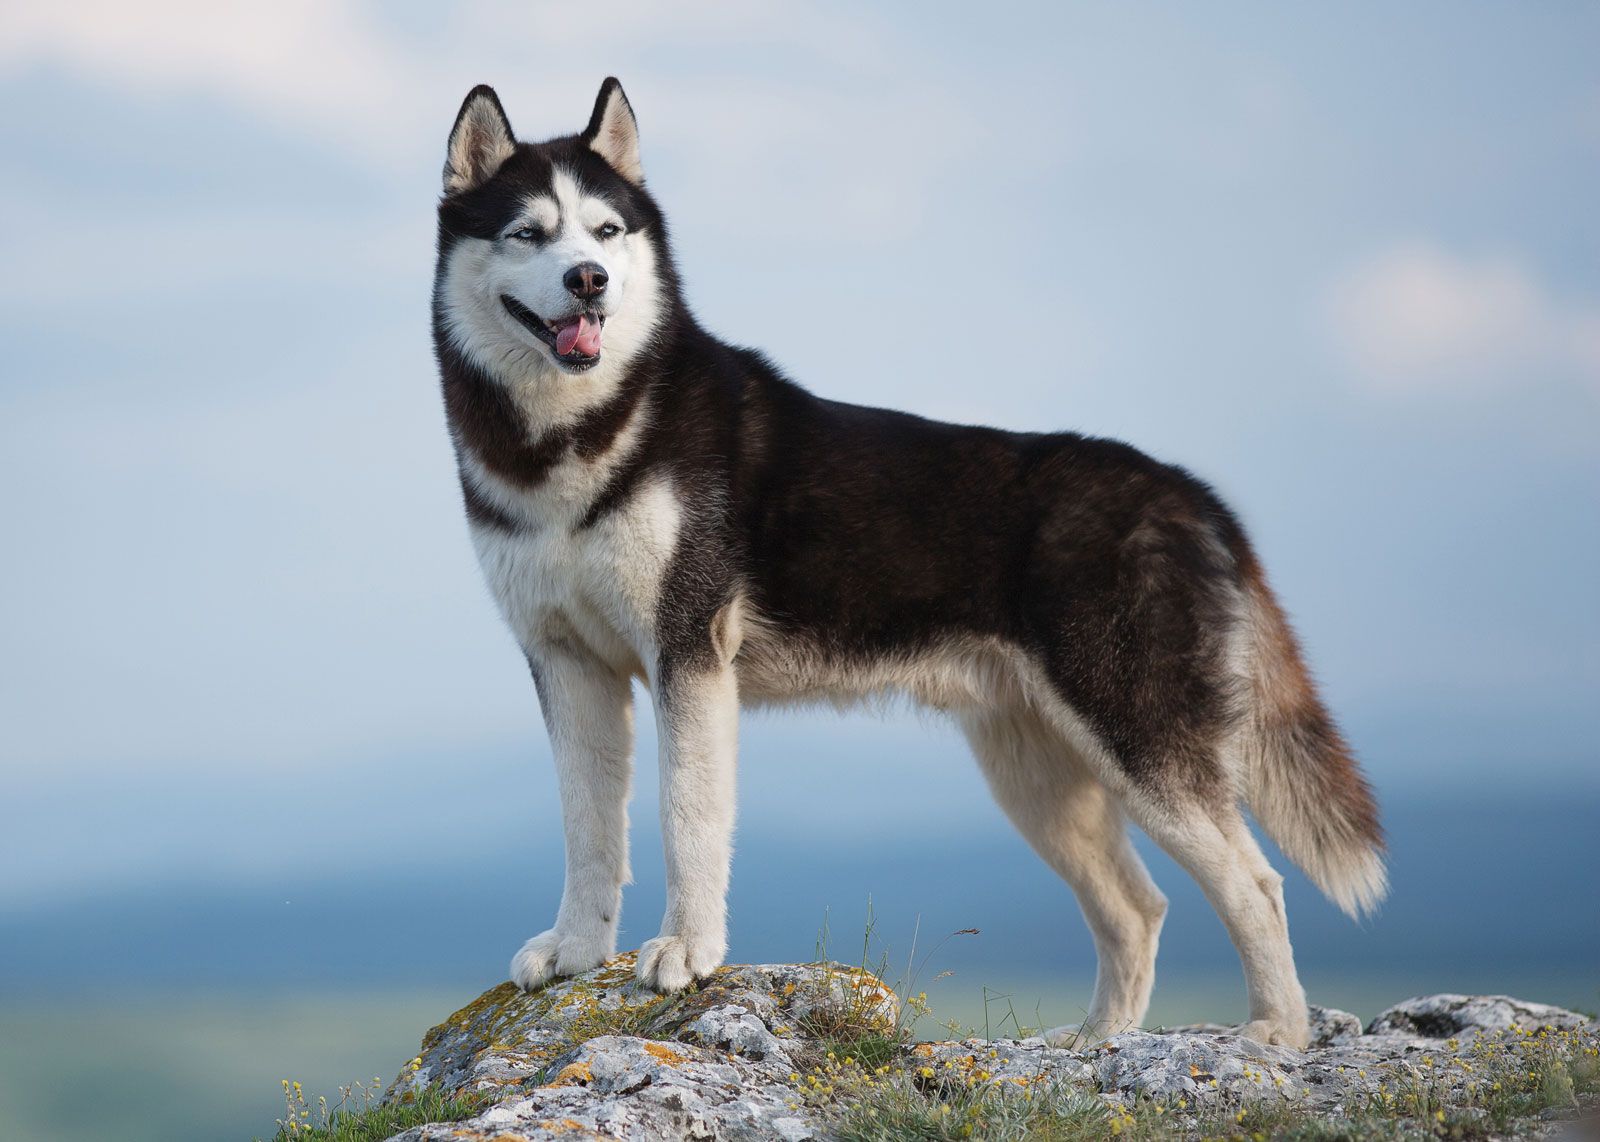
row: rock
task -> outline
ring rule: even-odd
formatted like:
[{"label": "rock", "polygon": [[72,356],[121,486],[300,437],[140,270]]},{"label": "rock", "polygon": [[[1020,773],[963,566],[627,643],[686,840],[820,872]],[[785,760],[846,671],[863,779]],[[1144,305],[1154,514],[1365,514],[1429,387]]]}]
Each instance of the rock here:
[{"label": "rock", "polygon": [[1300,1097],[1304,1085],[1298,1073],[1307,1061],[1302,1053],[1230,1034],[1131,1031],[1112,1036],[1088,1052],[1095,1062],[1095,1074],[1102,1091],[1115,1091],[1125,1096],[1159,1097],[1204,1102],[1223,1098]]},{"label": "rock", "polygon": [[1235,1028],[1226,1024],[1205,1022],[1201,1023],[1179,1025],[1171,1027],[1159,1027],[1150,1029],[1153,1033],[1164,1034],[1187,1035],[1203,1034],[1210,1035],[1225,1035],[1232,1034]]},{"label": "rock", "polygon": [[592,1039],[554,1060],[546,1083],[523,1097],[509,1100],[464,1126],[455,1123],[415,1133],[417,1140],[473,1138],[475,1130],[490,1137],[511,1130],[529,1137],[567,1136],[580,1129],[616,1139],[639,1137],[757,1139],[786,1135],[795,1139],[815,1137],[814,1130],[790,1108],[794,1092],[787,1079],[788,1071],[773,1064],[742,1064],[726,1052],[635,1037],[603,1035]]},{"label": "rock", "polygon": [[1382,1012],[1367,1028],[1368,1035],[1400,1034],[1435,1039],[1469,1036],[1474,1032],[1494,1032],[1515,1029],[1535,1031],[1543,1027],[1559,1030],[1571,1030],[1592,1025],[1587,1016],[1551,1006],[1523,1001],[1506,996],[1470,996],[1455,994],[1440,994],[1407,1000]]},{"label": "rock", "polygon": [[912,1072],[932,1071],[926,1077],[936,1080],[965,1082],[968,1078],[980,1083],[1025,1086],[1041,1082],[1084,1086],[1094,1083],[1094,1069],[1088,1060],[1073,1051],[1048,1046],[1042,1038],[1032,1037],[1021,1040],[986,1040],[978,1038],[956,1042],[918,1043],[909,1047],[907,1063]]},{"label": "rock", "polygon": [[718,1047],[757,1061],[771,1059],[779,1063],[786,1071],[793,1067],[782,1042],[759,1017],[732,1003],[714,1007],[685,1028],[687,1035],[709,1046]]},{"label": "rock", "polygon": [[[1364,1032],[1358,1016],[1340,1010],[1309,1004],[1310,1039],[1309,1046],[1313,1048],[1329,1046],[1359,1036]],[[1155,1029],[1160,1034],[1184,1034],[1231,1035],[1235,1029],[1227,1025],[1214,1023],[1201,1023]]]},{"label": "rock", "polygon": [[1352,1013],[1312,1004],[1308,1006],[1311,1034],[1308,1048],[1323,1048],[1348,1042],[1362,1035],[1363,1029],[1360,1019]]},{"label": "rock", "polygon": [[[1312,1006],[1312,1047],[1304,1052],[1261,1044],[1210,1024],[1158,1032],[1128,1031],[1081,1051],[1052,1047],[1039,1038],[895,1044],[899,1005],[891,990],[869,973],[835,964],[729,966],[682,996],[662,997],[637,987],[631,953],[590,972],[525,995],[508,983],[492,989],[427,1033],[420,1054],[393,1083],[384,1101],[404,1101],[422,1087],[478,1094],[487,1105],[467,1121],[424,1125],[393,1137],[406,1142],[506,1139],[826,1139],[844,1108],[891,1084],[906,1097],[942,1100],[957,1091],[1064,1092],[1128,1116],[1159,1106],[1197,1126],[1208,1112],[1232,1116],[1244,1103],[1265,1100],[1338,1115],[1352,1106],[1386,1105],[1423,1082],[1431,1098],[1464,1116],[1474,1115],[1491,1068],[1509,1062],[1508,1081],[1528,1073],[1522,1052],[1556,1050],[1575,1060],[1600,1046],[1595,1027],[1582,1015],[1504,997],[1433,996],[1411,999],[1386,1011],[1364,1032],[1354,1014]],[[852,1030],[871,1033],[873,1065],[826,1056],[827,1042],[849,1043]]]},{"label": "rock", "polygon": [[797,1100],[794,1057],[810,1043],[801,1030],[840,1021],[892,1030],[900,1008],[892,991],[868,973],[838,964],[724,966],[696,991],[664,998],[635,983],[630,952],[585,975],[556,981],[529,995],[508,982],[490,990],[427,1033],[418,1057],[391,1086],[386,1102],[433,1084],[448,1092],[469,1091],[491,1098],[495,1106],[467,1122],[424,1127],[396,1136],[408,1140],[488,1138],[511,1131],[529,1138],[561,1137],[812,1138],[817,1128]]}]

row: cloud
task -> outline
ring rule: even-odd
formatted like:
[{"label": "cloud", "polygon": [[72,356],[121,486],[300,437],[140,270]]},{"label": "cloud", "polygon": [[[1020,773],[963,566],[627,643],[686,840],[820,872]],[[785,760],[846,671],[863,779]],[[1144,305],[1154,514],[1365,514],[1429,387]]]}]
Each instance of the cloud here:
[{"label": "cloud", "polygon": [[[665,9],[636,0],[609,7],[605,41],[586,54],[560,50],[558,45],[590,33],[570,5],[502,2],[479,4],[433,19],[425,29],[397,21],[377,5],[338,0],[282,0],[270,5],[212,3],[207,0],[164,0],[131,6],[111,0],[87,0],[75,5],[8,5],[0,10],[0,72],[20,71],[44,62],[104,84],[153,93],[202,91],[220,94],[280,122],[293,122],[325,135],[381,147],[387,141],[415,136],[419,109],[448,124],[456,105],[435,106],[432,93],[444,83],[456,98],[472,83],[465,75],[477,71],[516,78],[512,86],[562,93],[571,81],[597,84],[606,65],[641,60],[664,43],[690,42],[705,50],[719,43],[759,44],[783,41],[821,66],[867,70],[871,60],[856,49],[870,28],[854,19],[843,35],[822,35],[814,21],[794,21],[773,5],[744,6],[708,0]],[[729,111],[738,112],[738,101],[725,100]]]},{"label": "cloud", "polygon": [[[153,4],[125,5],[112,0],[89,0],[75,5],[6,5],[0,12],[0,69],[10,72],[48,63],[94,81],[144,92],[198,91],[224,94],[278,121],[311,122],[337,135],[355,137],[397,95],[396,55],[352,5],[300,0],[285,0],[269,5],[212,4],[201,0],[169,0]],[[203,153],[204,139],[196,139],[197,154]]]},{"label": "cloud", "polygon": [[1471,258],[1425,243],[1406,243],[1374,254],[1340,277],[1329,292],[1327,314],[1334,338],[1363,381],[1374,388],[1394,392],[1506,388],[1534,380],[1578,381],[1600,387],[1600,299],[1562,297],[1518,259],[1507,256]]},{"label": "cloud", "polygon": [[[407,16],[385,6],[313,0],[247,6],[182,0],[133,5],[87,0],[83,5],[0,5],[0,79],[60,75],[145,99],[200,96],[329,146],[353,163],[378,169],[385,178],[438,169],[445,135],[462,95],[476,82],[495,82],[521,135],[533,139],[577,129],[586,120],[593,91],[608,72],[622,76],[643,122],[647,170],[680,191],[718,204],[718,216],[742,224],[784,225],[758,204],[763,197],[846,170],[808,196],[807,226],[825,223],[877,242],[914,224],[921,216],[923,192],[939,169],[963,155],[961,140],[974,129],[966,101],[933,66],[883,69],[884,54],[907,52],[887,23],[860,9],[819,5],[807,19],[780,5],[701,0],[672,7],[627,0],[607,8],[605,36],[593,36],[592,13],[567,5],[494,2]],[[201,136],[186,161],[203,164],[215,148]],[[684,70],[684,59],[725,61]],[[563,50],[561,45],[582,40],[588,51]]]}]

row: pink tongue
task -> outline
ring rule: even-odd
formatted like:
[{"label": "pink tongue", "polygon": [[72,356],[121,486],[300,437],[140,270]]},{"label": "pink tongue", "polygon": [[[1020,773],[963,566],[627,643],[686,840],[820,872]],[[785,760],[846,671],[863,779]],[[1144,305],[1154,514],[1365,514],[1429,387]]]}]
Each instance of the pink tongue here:
[{"label": "pink tongue", "polygon": [[602,324],[581,315],[558,328],[556,335],[556,349],[558,354],[564,356],[572,353],[575,348],[586,356],[594,356],[600,353],[602,338]]}]

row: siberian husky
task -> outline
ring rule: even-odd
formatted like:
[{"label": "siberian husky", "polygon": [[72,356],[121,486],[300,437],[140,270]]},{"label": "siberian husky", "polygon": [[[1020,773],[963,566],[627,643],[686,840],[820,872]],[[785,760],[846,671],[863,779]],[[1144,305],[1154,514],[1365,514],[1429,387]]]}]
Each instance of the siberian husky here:
[{"label": "siberian husky", "polygon": [[1280,882],[1241,815],[1241,802],[1330,899],[1356,917],[1386,893],[1382,836],[1373,795],[1309,678],[1294,636],[1238,521],[1205,484],[1122,443],[1065,432],[1026,434],[945,423],[813,397],[756,351],[720,342],[699,325],[684,299],[661,209],[645,185],[635,117],[618,81],[607,78],[582,132],[536,144],[517,141],[495,91],[483,85],[468,94],[447,140],[432,328],[472,542],[499,609],[527,658],[551,739],[564,815],[566,881],[555,923],[516,952],[510,975],[523,988],[595,967],[614,953],[623,885],[629,878],[627,811],[633,754],[631,679],[647,686],[659,726],[667,903],[660,931],[638,953],[637,978],[662,992],[685,988],[724,958],[740,705],[854,700],[895,693],[950,714],[965,732],[996,800],[1033,848],[1075,891],[1098,952],[1098,971],[1087,1023],[1051,1033],[1057,1043],[1138,1026],[1147,1008],[1165,902],[1129,841],[1130,819],[1198,880],[1237,946],[1248,985],[1249,1020],[1239,1031],[1259,1041],[1303,1047],[1309,1021],[1290,946]]}]

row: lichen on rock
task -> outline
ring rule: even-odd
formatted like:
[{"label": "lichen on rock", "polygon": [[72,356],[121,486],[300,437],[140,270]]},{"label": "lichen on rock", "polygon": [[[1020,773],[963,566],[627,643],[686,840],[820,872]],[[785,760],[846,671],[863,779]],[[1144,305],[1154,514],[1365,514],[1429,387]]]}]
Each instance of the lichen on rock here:
[{"label": "lichen on rock", "polygon": [[[1168,1115],[1177,1137],[1200,1132],[1203,1117],[1266,1103],[1337,1115],[1394,1105],[1398,1092],[1426,1090],[1432,1113],[1479,1113],[1496,1052],[1552,1058],[1600,1057],[1600,1029],[1583,1014],[1502,997],[1432,996],[1408,1000],[1385,1011],[1365,1029],[1351,1013],[1312,1007],[1313,1046],[1305,1052],[1257,1043],[1210,1024],[1162,1031],[1127,1031],[1078,1051],[1049,1046],[1040,1038],[912,1043],[899,1033],[900,1006],[892,990],[868,972],[836,964],[728,966],[688,993],[664,998],[637,985],[629,953],[597,969],[526,995],[507,983],[491,989],[425,1034],[421,1052],[391,1085],[385,1101],[405,1100],[424,1088],[473,1093],[490,1104],[467,1121],[424,1125],[394,1136],[405,1142],[504,1139],[826,1139],[836,1131],[850,1106],[891,1087],[936,1101],[952,1092],[1008,1098],[1043,1089],[1105,1108],[1108,1123],[1127,1121],[1146,1108]],[[853,1028],[893,1056],[867,1067],[848,1057],[811,1063]]]}]

